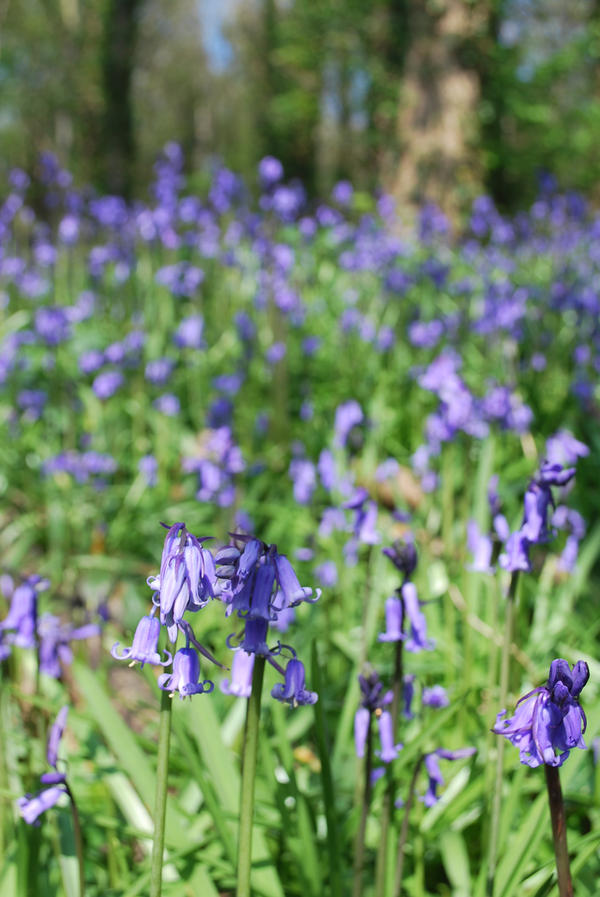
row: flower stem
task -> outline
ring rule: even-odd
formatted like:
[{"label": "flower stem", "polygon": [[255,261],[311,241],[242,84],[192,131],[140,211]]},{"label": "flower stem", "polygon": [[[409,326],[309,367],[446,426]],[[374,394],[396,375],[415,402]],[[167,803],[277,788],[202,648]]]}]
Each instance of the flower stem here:
[{"label": "flower stem", "polygon": [[240,813],[238,844],[237,897],[250,897],[251,853],[254,810],[254,795],[257,760],[259,726],[263,679],[265,664],[265,657],[256,655],[252,681],[252,689],[247,708],[244,737],[243,762],[241,788]]},{"label": "flower stem", "polygon": [[398,848],[393,893],[395,897],[400,897],[402,886],[403,871],[405,848],[408,835],[410,813],[414,799],[417,778],[425,755],[420,755],[415,765],[411,779],[398,842]]},{"label": "flower stem", "polygon": [[[375,897],[383,897],[386,893],[386,887],[388,876],[388,863],[389,829],[392,816],[395,785],[392,768],[388,765],[386,790],[384,795],[382,811],[380,841],[377,857],[375,883]],[[392,721],[392,729],[395,738],[403,684],[403,641],[399,639],[396,643],[393,685],[393,696],[390,710]],[[403,608],[402,628],[404,621],[404,606]]]},{"label": "flower stem", "polygon": [[69,796],[72,816],[75,845],[78,863],[79,877],[79,893],[80,897],[84,897],[85,891],[85,875],[84,860],[83,839],[81,823],[77,806],[72,792],[68,784],[69,783],[65,783],[68,796]]},{"label": "flower stem", "polygon": [[152,853],[150,887],[149,897],[160,897],[162,885],[162,870],[164,850],[166,809],[171,725],[172,709],[172,700],[167,691],[162,691],[161,697],[157,765],[153,848]]},{"label": "flower stem", "polygon": [[559,897],[573,897],[573,887],[571,878],[566,831],[566,816],[558,768],[544,764],[550,809],[558,882]]},{"label": "flower stem", "polygon": [[[488,856],[486,890],[487,897],[493,897],[494,883],[498,846],[503,768],[504,739],[500,739],[497,749],[495,786],[491,817]],[[510,666],[510,650],[512,639],[512,633],[515,599],[519,575],[519,571],[512,572],[507,598],[504,633],[501,658],[499,706],[505,709],[508,689]]]},{"label": "flower stem", "polygon": [[362,893],[362,884],[365,849],[365,836],[367,820],[371,802],[372,786],[371,778],[373,761],[373,743],[372,720],[370,716],[365,750],[364,781],[361,816],[355,843],[355,857],[354,864],[353,897],[359,897]]}]

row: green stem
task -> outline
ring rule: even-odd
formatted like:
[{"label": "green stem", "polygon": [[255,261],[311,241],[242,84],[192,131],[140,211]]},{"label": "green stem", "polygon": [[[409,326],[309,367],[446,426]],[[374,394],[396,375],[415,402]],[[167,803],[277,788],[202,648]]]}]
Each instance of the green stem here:
[{"label": "green stem", "polygon": [[[496,771],[494,795],[491,817],[487,872],[486,893],[488,897],[492,897],[494,890],[494,882],[498,847],[503,769],[504,740],[502,737],[497,746]],[[512,631],[515,599],[519,575],[519,571],[514,571],[511,576],[507,600],[504,633],[501,660],[499,708],[505,708],[507,699],[510,665],[510,651],[512,640]]]},{"label": "green stem", "polygon": [[164,850],[165,830],[170,741],[172,710],[172,699],[167,692],[163,690],[161,697],[157,765],[154,822],[154,835],[151,866],[150,891],[149,897],[160,897],[162,885],[162,870]]},{"label": "green stem", "polygon": [[365,849],[365,836],[367,820],[371,803],[372,785],[371,779],[372,773],[373,749],[372,719],[370,716],[365,750],[364,781],[361,815],[359,826],[356,837],[355,846],[353,897],[359,897],[362,893],[362,885]]},{"label": "green stem", "polygon": [[544,764],[549,801],[557,872],[559,893],[560,897],[573,897],[573,887],[571,878],[566,831],[566,816],[558,768]]},{"label": "green stem", "polygon": [[84,860],[83,837],[80,818],[76,802],[68,783],[65,783],[70,802],[73,825],[76,852],[78,861],[79,879],[79,893],[80,897],[84,897],[85,893],[85,873]]},{"label": "green stem", "polygon": [[422,763],[424,759],[424,755],[420,755],[416,762],[410,782],[408,795],[405,807],[403,819],[399,837],[395,876],[394,883],[394,897],[400,897],[402,886],[403,871],[405,848],[408,834],[410,815],[415,793],[417,779]]},{"label": "green stem", "polygon": [[241,791],[238,845],[237,897],[250,897],[251,891],[250,877],[251,873],[251,854],[254,813],[254,795],[257,760],[260,713],[265,662],[265,657],[256,655],[252,681],[252,691],[248,701],[245,726]]},{"label": "green stem", "polygon": [[[388,876],[388,864],[389,830],[392,814],[394,800],[395,784],[392,768],[388,764],[387,773],[387,783],[383,801],[380,840],[377,856],[375,884],[375,897],[383,897],[386,893],[386,887]],[[403,641],[399,639],[396,643],[393,685],[393,697],[390,712],[392,720],[392,732],[396,734],[403,683]],[[404,622],[404,612],[403,618],[402,627]]]}]

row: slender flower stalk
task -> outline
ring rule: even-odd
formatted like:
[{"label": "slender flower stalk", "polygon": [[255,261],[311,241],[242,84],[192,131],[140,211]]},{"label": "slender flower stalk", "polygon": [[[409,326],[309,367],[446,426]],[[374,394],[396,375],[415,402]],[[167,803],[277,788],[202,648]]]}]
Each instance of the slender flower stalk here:
[{"label": "slender flower stalk", "polygon": [[79,813],[72,791],[67,783],[65,783],[66,792],[69,797],[72,817],[76,852],[78,864],[79,880],[79,891],[80,897],[84,897],[85,893],[85,871],[84,860],[83,835]]},{"label": "slender flower stalk", "polygon": [[[497,751],[495,784],[490,826],[486,888],[487,897],[492,897],[493,893],[498,844],[501,803],[501,795],[503,775],[503,764],[504,742],[500,742]],[[501,658],[500,683],[500,705],[505,706],[508,688],[510,665],[510,648],[512,640],[512,634],[514,607],[519,575],[519,571],[515,569],[512,573],[507,597],[504,633]]]},{"label": "slender flower stalk", "polygon": [[265,662],[266,657],[256,654],[252,679],[252,691],[248,701],[245,726],[242,776],[241,787],[237,881],[236,897],[251,897],[251,856],[254,815],[254,795],[257,760],[260,713]]},{"label": "slender flower stalk", "polygon": [[362,893],[362,883],[365,852],[365,840],[366,826],[370,807],[372,792],[373,746],[373,737],[370,711],[366,711],[368,715],[368,725],[364,757],[364,783],[362,797],[361,815],[355,841],[354,878],[352,896],[359,897]]},{"label": "slender flower stalk", "polygon": [[566,817],[558,767],[545,764],[545,771],[551,818],[557,873],[558,881],[559,897],[573,897],[573,888],[570,870],[566,830]]},{"label": "slender flower stalk", "polygon": [[162,886],[162,870],[164,850],[166,810],[167,796],[170,740],[172,713],[172,701],[171,696],[164,690],[161,695],[159,727],[154,822],[154,834],[151,864],[150,897],[160,897]]},{"label": "slender flower stalk", "polygon": [[393,893],[394,897],[400,897],[402,886],[403,871],[405,851],[409,827],[410,815],[414,800],[417,779],[425,756],[422,753],[418,758],[414,768],[410,783],[399,837],[396,864]]}]

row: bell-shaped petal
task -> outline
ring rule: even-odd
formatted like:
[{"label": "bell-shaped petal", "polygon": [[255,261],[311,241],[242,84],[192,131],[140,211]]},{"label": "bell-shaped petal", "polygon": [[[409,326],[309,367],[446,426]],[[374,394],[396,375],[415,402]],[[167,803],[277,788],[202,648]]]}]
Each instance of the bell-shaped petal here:
[{"label": "bell-shaped petal", "polygon": [[298,659],[294,658],[288,662],[285,672],[285,679],[284,684],[279,683],[274,686],[271,692],[272,697],[280,701],[289,703],[293,706],[309,704],[314,704],[318,699],[318,694],[305,690],[305,674],[304,665]]},{"label": "bell-shaped petal", "polygon": [[136,628],[132,645],[123,649],[121,655],[117,654],[118,642],[111,648],[111,653],[114,658],[120,660],[130,660],[134,663],[139,661],[142,667],[146,664],[168,666],[172,660],[171,652],[165,651],[166,659],[162,661],[157,649],[160,632],[160,623],[157,617],[149,615],[141,618]]},{"label": "bell-shaped petal", "polygon": [[227,694],[246,698],[250,697],[252,685],[252,678],[255,656],[254,654],[249,654],[241,648],[234,652],[232,664],[231,678],[221,683],[221,690]]},{"label": "bell-shaped petal", "polygon": [[169,691],[172,695],[178,690],[181,699],[196,694],[213,691],[214,684],[208,680],[199,683],[200,666],[198,655],[193,648],[182,648],[176,652],[173,662],[173,672],[162,674],[158,679],[158,685],[162,690]]}]

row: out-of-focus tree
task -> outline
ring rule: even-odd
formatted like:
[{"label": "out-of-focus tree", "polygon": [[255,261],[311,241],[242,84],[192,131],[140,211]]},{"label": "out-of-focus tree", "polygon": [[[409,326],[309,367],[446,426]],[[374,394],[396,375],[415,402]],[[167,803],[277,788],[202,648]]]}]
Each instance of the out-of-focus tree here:
[{"label": "out-of-focus tree", "polygon": [[2,83],[2,109],[0,115],[0,153],[7,162],[34,171],[39,151],[50,150],[58,153],[62,161],[81,177],[89,180],[95,173],[102,101],[98,48],[102,30],[102,4],[70,0],[53,3],[41,3],[30,0],[9,3],[4,0],[0,15],[0,79]]},{"label": "out-of-focus tree", "polygon": [[194,0],[145,0],[139,16],[131,95],[136,151],[135,171],[138,191],[151,179],[153,163],[162,148],[169,140],[181,143],[189,169],[200,167],[211,156],[221,153],[224,145],[219,141],[215,123],[221,107],[232,113],[229,98],[221,93],[218,75],[209,72],[198,5]]},{"label": "out-of-focus tree", "polygon": [[129,197],[131,193],[135,155],[134,128],[132,101],[132,84],[138,28],[138,19],[144,0],[108,0],[105,12],[101,54],[102,64],[102,80],[104,99],[103,122],[103,180],[109,191]]}]

